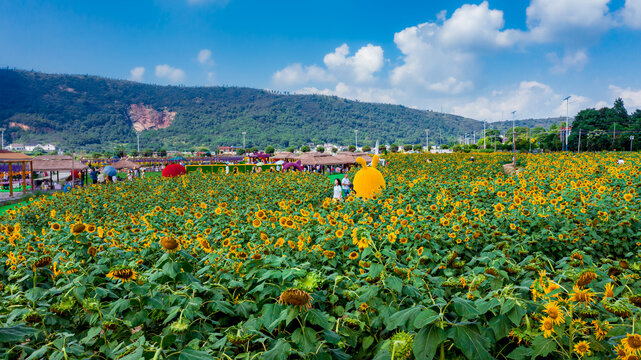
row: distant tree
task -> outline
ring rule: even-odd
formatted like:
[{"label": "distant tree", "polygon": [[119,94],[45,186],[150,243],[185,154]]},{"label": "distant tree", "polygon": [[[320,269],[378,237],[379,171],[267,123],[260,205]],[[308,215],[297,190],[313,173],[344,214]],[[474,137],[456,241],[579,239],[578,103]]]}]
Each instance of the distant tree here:
[{"label": "distant tree", "polygon": [[338,151],[339,150],[335,147],[332,147],[331,152],[333,153],[337,153]]},{"label": "distant tree", "polygon": [[239,155],[244,155],[246,153],[245,149],[240,148],[236,150],[236,154]]},{"label": "distant tree", "polygon": [[409,144],[407,144],[403,146],[403,150],[407,152],[407,151],[411,151],[413,148],[413,146]]},{"label": "distant tree", "polygon": [[121,158],[125,156],[126,154],[126,152],[124,148],[116,148],[114,152],[117,157]]},{"label": "distant tree", "polygon": [[130,153],[131,156],[135,157],[139,156],[139,154],[137,150],[132,150]]},{"label": "distant tree", "polygon": [[379,152],[383,152],[387,150],[386,146],[384,145],[379,145]]},{"label": "distant tree", "polygon": [[293,153],[295,152],[295,148],[293,147],[289,147],[285,150],[288,152]]},{"label": "distant tree", "polygon": [[371,147],[366,145],[362,147],[362,151],[365,152],[369,152],[371,151]]},{"label": "distant tree", "polygon": [[439,147],[442,149],[449,149],[449,145],[448,144],[444,144]]},{"label": "distant tree", "polygon": [[348,147],[348,151],[350,152],[354,152],[356,151],[356,147],[353,145],[349,145]]},{"label": "distant tree", "polygon": [[303,145],[300,150],[305,153],[311,151],[310,147],[307,145]]},{"label": "distant tree", "polygon": [[255,146],[252,147],[246,150],[247,153],[253,153],[258,151],[259,149]]},{"label": "distant tree", "polygon": [[270,145],[265,148],[265,153],[270,154],[274,154],[275,150],[275,148],[274,147]]},{"label": "distant tree", "polygon": [[453,146],[452,145],[452,150],[455,152],[459,152],[463,150],[463,147],[461,145],[457,144]]},{"label": "distant tree", "polygon": [[147,157],[151,157],[153,154],[153,150],[151,149],[144,149],[142,152],[143,156]]},{"label": "distant tree", "polygon": [[399,148],[399,146],[395,143],[394,143],[390,145],[390,151],[394,153],[398,152]]},{"label": "distant tree", "polygon": [[317,146],[316,151],[320,153],[324,153],[325,152],[325,148],[322,146]]},{"label": "distant tree", "polygon": [[95,152],[91,153],[91,158],[95,159],[99,159],[102,155],[102,154],[98,152]]},{"label": "distant tree", "polygon": [[417,144],[413,146],[413,150],[416,151],[422,151],[423,147],[421,146],[423,145]]},{"label": "distant tree", "polygon": [[158,150],[157,151],[158,156],[165,157],[167,156],[167,150],[163,148],[162,148]]}]

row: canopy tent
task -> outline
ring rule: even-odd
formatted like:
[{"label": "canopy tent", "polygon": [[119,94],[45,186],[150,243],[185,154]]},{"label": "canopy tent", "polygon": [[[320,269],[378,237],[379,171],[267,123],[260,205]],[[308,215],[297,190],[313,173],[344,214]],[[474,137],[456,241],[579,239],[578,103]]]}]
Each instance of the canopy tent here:
[{"label": "canopy tent", "polygon": [[170,159],[168,160],[173,161],[184,161],[187,159],[182,156],[176,156]]},{"label": "canopy tent", "polygon": [[133,162],[132,161],[123,159],[111,165],[117,170],[124,169],[137,169],[141,167],[140,165]]},{"label": "canopy tent", "polygon": [[21,172],[22,188],[23,194],[26,194],[27,187],[26,174],[26,164],[29,163],[29,168],[31,183],[31,187],[33,192],[33,158],[21,153],[17,153],[6,150],[0,150],[0,163],[4,163],[8,164],[8,180],[7,184],[3,183],[2,185],[8,185],[11,198],[13,195],[13,165],[17,163],[21,165]]}]

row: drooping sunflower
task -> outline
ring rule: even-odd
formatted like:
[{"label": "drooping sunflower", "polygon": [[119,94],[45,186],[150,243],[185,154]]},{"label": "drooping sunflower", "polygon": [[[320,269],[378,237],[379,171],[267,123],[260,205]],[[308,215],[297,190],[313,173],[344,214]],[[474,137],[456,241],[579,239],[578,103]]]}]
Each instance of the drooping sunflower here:
[{"label": "drooping sunflower", "polygon": [[73,225],[72,224],[70,231],[71,229],[71,233],[75,235],[78,235],[82,233],[86,230],[86,225],[82,223],[77,223]]},{"label": "drooping sunflower", "polygon": [[609,298],[614,297],[613,289],[614,287],[613,282],[610,282],[605,285],[604,296],[604,298]]},{"label": "drooping sunflower", "polygon": [[137,272],[133,269],[129,267],[125,266],[120,267],[116,268],[109,272],[105,277],[112,279],[117,279],[123,282],[126,282],[136,280],[138,276]]},{"label": "drooping sunflower", "polygon": [[278,298],[278,303],[283,304],[296,306],[307,309],[311,306],[311,302],[313,299],[311,295],[305,291],[298,289],[292,288],[284,291]]},{"label": "drooping sunflower", "polygon": [[582,272],[579,276],[576,284],[580,287],[583,287],[587,285],[597,277],[596,273],[590,270],[587,270]]},{"label": "drooping sunflower", "polygon": [[171,252],[175,252],[179,250],[180,250],[180,242],[176,239],[177,238],[165,236],[167,237],[162,237],[159,242],[160,244],[166,251]]},{"label": "drooping sunflower", "polygon": [[589,343],[585,341],[580,341],[574,345],[574,350],[578,355],[582,357],[591,352],[590,349]]},{"label": "drooping sunflower", "polygon": [[52,262],[52,258],[49,256],[44,256],[35,261],[33,266],[36,268],[42,268],[47,266]]}]

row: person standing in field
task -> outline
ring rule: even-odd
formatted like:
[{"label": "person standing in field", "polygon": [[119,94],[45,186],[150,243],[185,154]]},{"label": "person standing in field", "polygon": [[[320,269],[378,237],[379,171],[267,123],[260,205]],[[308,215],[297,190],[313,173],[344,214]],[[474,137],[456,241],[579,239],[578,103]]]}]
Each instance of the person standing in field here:
[{"label": "person standing in field", "polygon": [[337,201],[341,201],[342,199],[342,187],[340,183],[339,179],[335,179],[334,183],[333,194],[333,199]]},{"label": "person standing in field", "polygon": [[348,195],[350,190],[350,186],[351,182],[350,181],[347,173],[346,172],[341,182],[342,185],[343,197],[347,197]]}]

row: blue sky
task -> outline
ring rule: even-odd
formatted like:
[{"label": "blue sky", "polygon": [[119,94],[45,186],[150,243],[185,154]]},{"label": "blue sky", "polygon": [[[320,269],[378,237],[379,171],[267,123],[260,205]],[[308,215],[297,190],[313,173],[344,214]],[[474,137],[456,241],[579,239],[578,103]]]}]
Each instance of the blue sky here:
[{"label": "blue sky", "polygon": [[517,118],[541,117],[565,115],[564,96],[571,95],[570,114],[582,108],[609,105],[617,97],[622,97],[629,109],[641,108],[641,0],[427,1],[276,1],[254,0],[58,1],[0,0],[0,65],[44,72],[90,74],[158,84],[211,85],[234,85],[294,92],[329,94],[364,101],[392,103],[452,113],[492,121],[508,118],[511,111],[517,110]]}]

